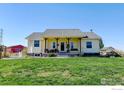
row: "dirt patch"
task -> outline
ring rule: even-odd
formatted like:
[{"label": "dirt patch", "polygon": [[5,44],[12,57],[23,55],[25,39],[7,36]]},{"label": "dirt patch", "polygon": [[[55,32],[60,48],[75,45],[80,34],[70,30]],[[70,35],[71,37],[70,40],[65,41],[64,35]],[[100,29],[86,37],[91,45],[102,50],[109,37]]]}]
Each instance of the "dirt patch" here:
[{"label": "dirt patch", "polygon": [[64,78],[70,78],[71,76],[70,72],[67,70],[63,72],[62,75]]},{"label": "dirt patch", "polygon": [[14,75],[13,74],[13,72],[4,72],[0,74],[2,75],[0,76],[6,77]]},{"label": "dirt patch", "polygon": [[48,72],[46,71],[41,71],[37,73],[37,76],[40,77],[46,77],[58,74],[61,74],[61,72],[59,71]]},{"label": "dirt patch", "polygon": [[71,76],[70,72],[67,70],[63,72],[59,71],[52,71],[54,72],[48,71],[41,71],[37,73],[38,78],[39,77],[43,77],[56,76],[56,75],[62,77],[66,78],[70,78]]}]

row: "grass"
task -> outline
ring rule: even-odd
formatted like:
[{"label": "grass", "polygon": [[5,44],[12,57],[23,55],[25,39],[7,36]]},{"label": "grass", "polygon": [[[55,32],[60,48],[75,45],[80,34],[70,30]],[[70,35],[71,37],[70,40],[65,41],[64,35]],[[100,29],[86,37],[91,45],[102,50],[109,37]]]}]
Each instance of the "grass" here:
[{"label": "grass", "polygon": [[89,57],[75,57],[73,58],[49,58],[25,59],[5,60],[0,60],[0,85],[123,85],[124,83],[124,58],[109,58]]}]

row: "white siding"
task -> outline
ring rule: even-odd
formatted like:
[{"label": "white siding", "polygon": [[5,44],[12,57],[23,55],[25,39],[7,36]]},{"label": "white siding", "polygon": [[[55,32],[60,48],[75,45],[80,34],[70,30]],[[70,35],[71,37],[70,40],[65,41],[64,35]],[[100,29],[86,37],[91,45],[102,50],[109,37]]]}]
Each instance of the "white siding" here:
[{"label": "white siding", "polygon": [[[99,53],[100,52],[99,41],[100,40],[95,39],[97,40],[93,39],[95,40],[91,39],[92,40],[86,39],[84,40],[83,38],[81,42],[82,46],[81,44],[82,48],[82,53]],[[92,42],[92,48],[87,48],[86,46],[86,42]]]},{"label": "white siding", "polygon": [[[81,47],[82,53],[99,53],[100,52],[99,41],[100,40],[94,39],[89,40],[91,39],[82,39],[81,41]],[[44,52],[45,42],[42,38],[40,41],[40,47],[34,47],[34,40],[28,40],[28,53],[39,53]],[[86,46],[86,42],[92,42],[92,48],[87,48]],[[80,42],[76,43],[74,41],[74,48],[78,48],[79,51],[80,49],[79,47],[80,43]],[[52,44],[50,42],[50,47],[48,44],[48,40],[46,41],[47,43],[46,44],[46,48],[48,48],[49,47],[50,49]],[[65,46],[65,50],[66,52],[66,48]],[[38,40],[37,38],[36,40]],[[60,40],[59,41],[60,43]],[[71,40],[70,41],[71,43]],[[60,50],[60,47],[59,48]]]},{"label": "white siding", "polygon": [[38,47],[34,47],[34,40],[28,40],[28,53],[41,53],[42,52],[41,47],[41,45],[42,43],[40,39],[40,46]]}]

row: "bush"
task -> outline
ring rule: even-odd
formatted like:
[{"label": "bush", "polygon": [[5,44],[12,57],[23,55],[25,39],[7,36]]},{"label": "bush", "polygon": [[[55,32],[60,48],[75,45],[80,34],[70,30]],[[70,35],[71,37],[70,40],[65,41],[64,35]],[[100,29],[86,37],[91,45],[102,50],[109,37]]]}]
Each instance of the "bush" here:
[{"label": "bush", "polygon": [[50,57],[56,57],[57,55],[53,53],[51,54],[47,55]]},{"label": "bush", "polygon": [[78,49],[77,48],[73,48],[73,49],[70,50],[72,51],[78,51]]},{"label": "bush", "polygon": [[58,49],[52,49],[48,52],[53,53],[55,53],[59,52]]}]

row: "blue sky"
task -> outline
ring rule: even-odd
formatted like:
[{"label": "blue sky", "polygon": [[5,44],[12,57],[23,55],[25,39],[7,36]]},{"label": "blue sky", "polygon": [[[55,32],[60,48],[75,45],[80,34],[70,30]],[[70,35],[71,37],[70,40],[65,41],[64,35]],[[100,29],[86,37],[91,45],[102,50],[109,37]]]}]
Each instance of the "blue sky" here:
[{"label": "blue sky", "polygon": [[88,32],[91,28],[96,33],[102,37],[104,42],[105,46],[112,46],[116,48],[124,50],[124,4],[0,4],[0,28],[4,28],[4,38],[3,40],[5,45],[9,46],[12,45],[20,44],[27,45],[25,38],[27,36],[33,32],[43,32],[45,29],[50,28],[77,28],[82,30],[80,31]]}]

